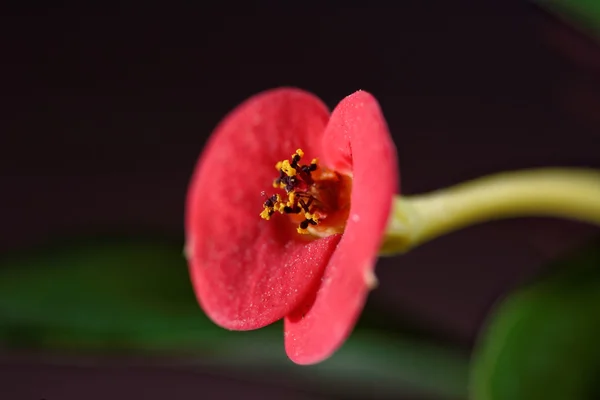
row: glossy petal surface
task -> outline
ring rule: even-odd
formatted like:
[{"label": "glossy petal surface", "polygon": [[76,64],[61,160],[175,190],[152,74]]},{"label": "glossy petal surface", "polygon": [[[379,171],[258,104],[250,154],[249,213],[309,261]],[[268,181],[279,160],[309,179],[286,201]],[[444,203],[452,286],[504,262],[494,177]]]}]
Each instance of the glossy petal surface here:
[{"label": "glossy petal surface", "polygon": [[285,345],[288,356],[298,364],[310,364],[319,362],[330,356],[350,334],[363,307],[368,293],[375,280],[373,273],[378,252],[387,223],[398,181],[396,151],[377,101],[368,92],[360,91],[345,98],[333,112],[323,138],[323,160],[328,167],[354,175],[349,219],[341,240],[326,269],[318,290],[297,309],[285,318]]},{"label": "glossy petal surface", "polygon": [[323,270],[340,239],[340,234],[312,241],[296,233],[295,228],[285,216],[275,214],[269,222],[259,217],[264,199],[260,192],[273,193],[272,183],[277,174],[275,163],[290,156],[298,148],[303,148],[308,159],[321,156],[322,137],[330,115],[319,98],[298,89],[283,88],[269,91],[253,96],[239,106],[216,128],[199,161],[189,188],[186,210],[186,253],[190,267],[190,274],[198,300],[209,317],[217,324],[228,329],[245,330],[260,328],[282,318],[299,304],[321,279]]}]

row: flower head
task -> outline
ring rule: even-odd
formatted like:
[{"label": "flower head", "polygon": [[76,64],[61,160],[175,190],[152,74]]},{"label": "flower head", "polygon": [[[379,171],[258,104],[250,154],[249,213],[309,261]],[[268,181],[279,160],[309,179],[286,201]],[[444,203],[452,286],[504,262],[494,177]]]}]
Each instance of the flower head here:
[{"label": "flower head", "polygon": [[275,188],[284,189],[286,194],[284,199],[277,193],[267,198],[263,205],[263,210],[260,215],[264,219],[269,220],[275,212],[288,215],[298,222],[297,233],[302,234],[310,234],[316,237],[322,237],[343,232],[349,214],[352,178],[346,175],[335,172],[318,165],[318,160],[314,159],[308,164],[300,164],[304,153],[302,149],[297,149],[295,153],[291,155],[290,160],[279,161],[275,166],[280,176],[272,183]]},{"label": "flower head", "polygon": [[258,94],[237,107],[215,130],[197,166],[189,188],[186,215],[186,249],[192,281],[200,304],[214,322],[228,329],[243,330],[260,328],[285,317],[285,347],[290,358],[297,363],[306,364],[318,362],[332,354],[350,333],[375,280],[373,270],[397,186],[397,166],[395,148],[376,100],[368,93],[360,91],[345,98],[330,115],[320,99],[302,90],[285,88]]}]

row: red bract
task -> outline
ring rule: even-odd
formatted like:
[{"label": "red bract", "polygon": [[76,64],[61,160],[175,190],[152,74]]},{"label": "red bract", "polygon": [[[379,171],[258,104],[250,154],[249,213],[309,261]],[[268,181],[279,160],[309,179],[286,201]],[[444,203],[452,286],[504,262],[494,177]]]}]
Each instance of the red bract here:
[{"label": "red bract", "polygon": [[379,248],[386,228],[393,199],[398,184],[396,150],[376,100],[365,92],[357,92],[341,101],[333,111],[323,138],[323,161],[335,170],[350,173],[353,177],[350,214],[342,237],[326,268],[321,284],[314,296],[285,318],[285,346],[289,357],[296,362],[302,364],[316,363],[331,355],[350,333],[363,306],[369,289],[375,284],[374,269]]},{"label": "red bract", "polygon": [[[186,223],[187,253],[192,281],[200,304],[214,323],[229,329],[246,330],[259,328],[285,317],[285,346],[290,359],[301,364],[315,363],[327,358],[339,347],[353,328],[374,278],[373,270],[397,185],[397,166],[395,148],[376,100],[368,93],[360,91],[344,98],[330,116],[319,98],[301,90],[285,88],[268,91],[251,98],[236,108],[215,130],[196,168],[188,193]],[[268,222],[260,218],[262,193],[274,191],[271,184],[277,175],[274,165],[299,149],[303,149],[307,159],[319,157],[324,168],[352,177],[350,210],[343,233],[315,239],[296,232],[297,225],[287,215],[274,215]]]}]

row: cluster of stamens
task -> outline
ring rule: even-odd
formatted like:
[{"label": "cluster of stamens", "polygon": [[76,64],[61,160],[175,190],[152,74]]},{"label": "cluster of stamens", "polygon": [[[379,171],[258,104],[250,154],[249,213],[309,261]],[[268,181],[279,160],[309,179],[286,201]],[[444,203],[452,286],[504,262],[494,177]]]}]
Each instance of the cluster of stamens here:
[{"label": "cluster of stamens", "polygon": [[309,225],[317,225],[319,222],[319,214],[316,209],[320,200],[313,194],[314,181],[312,173],[318,169],[318,159],[313,159],[310,164],[301,165],[300,162],[305,153],[299,148],[291,157],[291,160],[284,160],[277,163],[275,167],[279,172],[279,176],[273,183],[274,188],[284,189],[287,195],[287,199],[283,199],[279,194],[275,194],[269,197],[263,204],[264,208],[260,216],[268,221],[275,212],[282,214],[294,214],[304,217],[297,229],[298,233],[307,234]]}]

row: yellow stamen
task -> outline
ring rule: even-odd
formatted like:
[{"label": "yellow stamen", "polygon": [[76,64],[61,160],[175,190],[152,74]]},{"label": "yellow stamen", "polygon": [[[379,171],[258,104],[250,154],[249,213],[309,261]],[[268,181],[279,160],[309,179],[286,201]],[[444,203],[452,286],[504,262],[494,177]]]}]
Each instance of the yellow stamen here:
[{"label": "yellow stamen", "polygon": [[287,160],[285,160],[282,162],[281,169],[286,175],[291,177],[296,175],[296,169],[291,166],[289,161]]},{"label": "yellow stamen", "polygon": [[286,205],[289,207],[293,207],[295,204],[296,195],[293,191],[288,194],[288,201]]},{"label": "yellow stamen", "polygon": [[263,206],[264,208],[260,215],[262,219],[269,220],[274,211],[278,209],[280,204],[282,204],[281,202],[281,198],[279,194],[275,194],[264,203]]},{"label": "yellow stamen", "polygon": [[[319,168],[317,158],[312,159],[311,164],[300,164],[305,154],[302,149],[297,149],[290,157],[290,159],[277,162],[275,166],[279,173],[279,177],[273,181],[273,188],[284,189],[287,195],[284,200],[278,195],[272,196],[265,201],[261,217],[267,220],[276,212],[289,215],[292,221],[299,224],[297,232],[301,234],[315,234],[315,229],[320,233],[333,231],[340,232],[345,225],[349,208],[349,186],[344,178],[335,172]],[[328,224],[324,227],[316,226],[324,221]]]},{"label": "yellow stamen", "polygon": [[266,220],[270,220],[270,211],[269,209],[265,207],[265,208],[260,214],[261,218],[265,219]]}]

